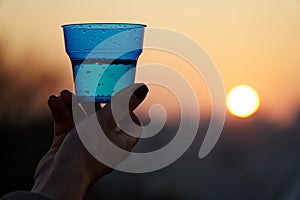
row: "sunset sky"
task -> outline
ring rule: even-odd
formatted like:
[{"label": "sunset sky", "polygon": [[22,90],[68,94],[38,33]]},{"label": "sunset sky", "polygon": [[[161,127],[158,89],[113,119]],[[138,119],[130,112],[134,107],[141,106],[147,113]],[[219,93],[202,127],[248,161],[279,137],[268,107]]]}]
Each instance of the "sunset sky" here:
[{"label": "sunset sky", "polygon": [[[175,30],[191,38],[203,47],[218,67],[223,79],[226,92],[236,85],[245,84],[256,89],[261,99],[260,115],[279,122],[290,120],[300,106],[300,91],[299,87],[300,63],[300,0],[294,0],[232,0],[228,1],[220,0],[203,1],[199,0],[176,1],[164,0],[141,1],[133,0],[114,0],[110,1],[92,0],[81,1],[73,0],[66,0],[62,1],[56,0],[49,1],[31,0],[24,1],[16,0],[0,0],[0,42],[5,45],[5,55],[13,69],[13,63],[23,58],[29,52],[45,62],[55,63],[55,67],[46,69],[32,69],[38,71],[45,71],[51,73],[60,73],[65,75],[64,85],[56,89],[72,88],[71,72],[70,63],[64,49],[61,25],[71,23],[96,22],[119,22],[142,23],[150,27],[160,27]],[[167,56],[157,56],[157,60],[171,64],[180,63]],[[145,55],[141,59],[140,63],[151,61],[155,54],[149,56]],[[190,70],[191,82],[197,85],[197,79]],[[196,88],[206,88],[199,84]],[[201,99],[201,91],[196,95]],[[27,70],[32,70],[29,65]]]}]

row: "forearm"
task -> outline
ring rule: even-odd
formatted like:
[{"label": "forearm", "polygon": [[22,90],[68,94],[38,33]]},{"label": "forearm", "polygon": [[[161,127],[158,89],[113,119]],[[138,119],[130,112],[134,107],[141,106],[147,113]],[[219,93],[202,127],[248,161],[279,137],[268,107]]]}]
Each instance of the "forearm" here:
[{"label": "forearm", "polygon": [[74,166],[70,168],[66,167],[55,167],[49,175],[42,185],[33,188],[31,192],[36,192],[48,195],[56,200],[82,200],[89,185],[89,180],[87,175],[85,175],[83,171],[81,171],[79,166]]}]

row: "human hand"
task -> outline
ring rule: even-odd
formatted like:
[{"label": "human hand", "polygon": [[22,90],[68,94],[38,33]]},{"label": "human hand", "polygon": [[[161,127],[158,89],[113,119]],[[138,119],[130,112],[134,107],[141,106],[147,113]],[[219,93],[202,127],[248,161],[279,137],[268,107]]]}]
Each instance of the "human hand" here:
[{"label": "human hand", "polygon": [[[49,106],[54,120],[54,138],[53,143],[49,151],[41,160],[37,168],[35,176],[35,184],[32,191],[44,193],[57,199],[82,199],[88,186],[107,173],[109,173],[112,169],[96,160],[86,149],[82,143],[76,131],[73,117],[72,110],[76,109],[77,114],[81,115],[82,123],[86,123],[89,119],[79,105],[72,103],[73,94],[68,91],[62,91],[59,96],[51,96],[48,101]],[[97,113],[98,120],[106,135],[114,144],[130,152],[137,142],[138,138],[130,136],[121,130],[117,130],[117,125],[113,117],[110,102],[104,108],[100,109]],[[138,120],[133,111],[144,99],[149,89],[144,84],[136,84],[121,91],[119,94],[126,94],[135,91],[131,97],[129,103],[129,113],[135,123],[139,124]],[[112,98],[119,98],[116,102],[122,103],[122,95],[117,94]],[[121,105],[124,109],[128,109],[128,105]],[[138,136],[141,133],[133,133]]]}]

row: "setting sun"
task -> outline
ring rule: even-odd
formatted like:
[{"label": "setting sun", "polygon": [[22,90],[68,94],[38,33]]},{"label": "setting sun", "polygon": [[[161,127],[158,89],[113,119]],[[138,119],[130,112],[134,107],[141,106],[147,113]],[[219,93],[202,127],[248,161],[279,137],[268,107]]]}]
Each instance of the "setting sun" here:
[{"label": "setting sun", "polygon": [[258,110],[260,104],[260,100],[258,95],[256,91],[252,88],[248,86],[244,85],[240,85],[235,87],[228,93],[226,101],[226,106],[230,113],[238,117],[244,118],[248,117],[254,113]]}]

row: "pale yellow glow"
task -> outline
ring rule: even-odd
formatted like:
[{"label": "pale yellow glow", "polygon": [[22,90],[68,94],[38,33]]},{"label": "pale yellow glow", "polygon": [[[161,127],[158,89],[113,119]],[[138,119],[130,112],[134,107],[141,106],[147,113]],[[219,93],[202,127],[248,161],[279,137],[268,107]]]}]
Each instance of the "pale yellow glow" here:
[{"label": "pale yellow glow", "polygon": [[[61,25],[69,23],[102,22],[122,22],[147,24],[148,27],[158,27],[170,29],[181,33],[192,39],[197,43],[202,46],[217,66],[224,83],[225,91],[242,82],[246,82],[260,91],[261,105],[259,114],[265,119],[280,123],[289,122],[298,112],[300,99],[299,80],[300,69],[299,65],[300,61],[299,53],[300,49],[300,0],[291,0],[241,1],[237,0],[227,1],[215,0],[207,1],[191,0],[187,1],[157,0],[148,1],[130,0],[126,1],[122,0],[107,1],[91,0],[81,1],[67,0],[61,1],[57,0],[49,1],[28,0],[24,1],[16,0],[0,0],[0,48],[1,53],[0,58],[5,57],[10,70],[17,72],[25,70],[39,74],[42,70],[53,74],[62,81],[52,91],[58,91],[62,88],[71,88],[73,83],[70,61],[65,51]],[[197,92],[197,96],[201,102],[201,111],[206,110],[210,113],[210,99],[206,92],[205,84],[197,75],[193,69],[178,59],[167,55],[144,51],[139,60],[140,64],[154,62],[168,65],[181,72],[191,83]],[[18,63],[26,63],[26,68],[18,68]],[[34,81],[32,77],[28,76],[29,81]],[[156,97],[161,100],[161,95]],[[45,65],[40,63],[50,63]]]},{"label": "pale yellow glow", "polygon": [[259,97],[256,91],[250,87],[245,85],[241,85],[234,87],[229,93],[227,97],[227,108],[229,112],[236,116],[244,118],[248,117],[257,111],[259,107],[260,103]]}]

